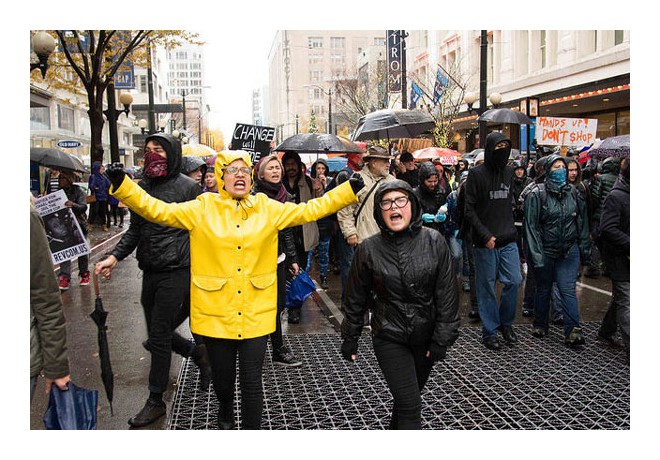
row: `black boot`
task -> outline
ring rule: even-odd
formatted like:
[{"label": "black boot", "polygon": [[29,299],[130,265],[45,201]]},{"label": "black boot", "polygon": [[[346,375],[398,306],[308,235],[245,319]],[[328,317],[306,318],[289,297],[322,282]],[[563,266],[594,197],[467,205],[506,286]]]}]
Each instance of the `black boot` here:
[{"label": "black boot", "polygon": [[320,283],[321,289],[326,290],[328,289],[328,285],[327,276],[321,276],[320,279]]},{"label": "black boot", "polygon": [[140,427],[148,425],[154,422],[166,413],[166,406],[162,399],[154,398],[150,396],[147,400],[144,406],[138,414],[129,419],[128,423],[133,427]]}]

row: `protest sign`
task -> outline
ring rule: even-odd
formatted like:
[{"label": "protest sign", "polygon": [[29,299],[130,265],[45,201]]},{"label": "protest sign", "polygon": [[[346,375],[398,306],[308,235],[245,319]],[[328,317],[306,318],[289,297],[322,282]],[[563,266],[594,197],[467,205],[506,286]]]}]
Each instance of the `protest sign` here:
[{"label": "protest sign", "polygon": [[261,157],[269,154],[271,150],[271,144],[274,138],[275,132],[275,128],[251,125],[237,123],[233,133],[231,143],[229,148],[232,150],[243,150],[251,152],[251,160],[254,165]]},{"label": "protest sign", "polygon": [[71,208],[67,208],[65,204],[68,200],[63,189],[36,199],[35,206],[44,221],[47,238],[50,246],[53,263],[58,264],[78,257],[90,253],[90,249],[86,239]]},{"label": "protest sign", "polygon": [[592,145],[596,138],[597,124],[597,119],[575,118],[545,117],[536,117],[535,137],[538,145],[552,145],[582,147]]}]

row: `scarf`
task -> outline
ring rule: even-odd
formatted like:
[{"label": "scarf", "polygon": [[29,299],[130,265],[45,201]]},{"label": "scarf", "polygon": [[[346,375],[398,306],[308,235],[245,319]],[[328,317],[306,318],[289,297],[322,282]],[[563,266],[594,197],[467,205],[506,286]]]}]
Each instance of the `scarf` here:
[{"label": "scarf", "polygon": [[256,184],[259,191],[265,194],[270,198],[283,203],[288,201],[288,193],[286,189],[282,183],[275,184],[256,178]]},{"label": "scarf", "polygon": [[144,175],[150,178],[154,178],[163,177],[167,175],[167,159],[153,152],[145,152],[144,159]]}]

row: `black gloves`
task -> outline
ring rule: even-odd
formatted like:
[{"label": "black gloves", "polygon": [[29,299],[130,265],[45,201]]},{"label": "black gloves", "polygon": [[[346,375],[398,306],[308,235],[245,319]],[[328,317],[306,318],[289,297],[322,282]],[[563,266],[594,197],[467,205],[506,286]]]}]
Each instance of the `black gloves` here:
[{"label": "black gloves", "polygon": [[429,350],[429,355],[428,359],[432,360],[433,362],[440,361],[445,359],[446,355],[447,348],[439,345],[433,342],[429,345],[428,352]]},{"label": "black gloves", "polygon": [[119,163],[113,163],[106,169],[106,174],[108,177],[115,190],[120,186],[124,179],[125,175],[123,164]]},{"label": "black gloves", "polygon": [[359,174],[354,174],[349,180],[349,182],[353,191],[355,195],[365,186],[364,182],[362,178]]},{"label": "black gloves", "polygon": [[345,359],[350,362],[354,362],[353,361],[352,355],[357,355],[358,345],[358,340],[351,338],[345,338],[341,346],[341,353],[344,358]]}]

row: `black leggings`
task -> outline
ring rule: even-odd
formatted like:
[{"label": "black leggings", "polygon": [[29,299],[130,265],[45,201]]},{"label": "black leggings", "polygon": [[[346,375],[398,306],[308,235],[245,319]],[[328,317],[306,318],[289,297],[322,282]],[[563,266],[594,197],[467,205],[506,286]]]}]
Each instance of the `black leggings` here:
[{"label": "black leggings", "polygon": [[421,392],[427,381],[434,363],[426,357],[427,345],[414,345],[398,343],[373,337],[373,347],[378,362],[394,400],[390,425],[390,429],[421,429]]},{"label": "black leggings", "polygon": [[242,429],[260,429],[263,405],[262,369],[267,343],[268,335],[255,338],[239,340],[204,337],[213,373],[213,385],[219,404],[219,414],[221,419],[227,421],[233,421],[233,416],[236,370],[236,358],[238,354],[239,381],[241,396],[241,411]]}]

